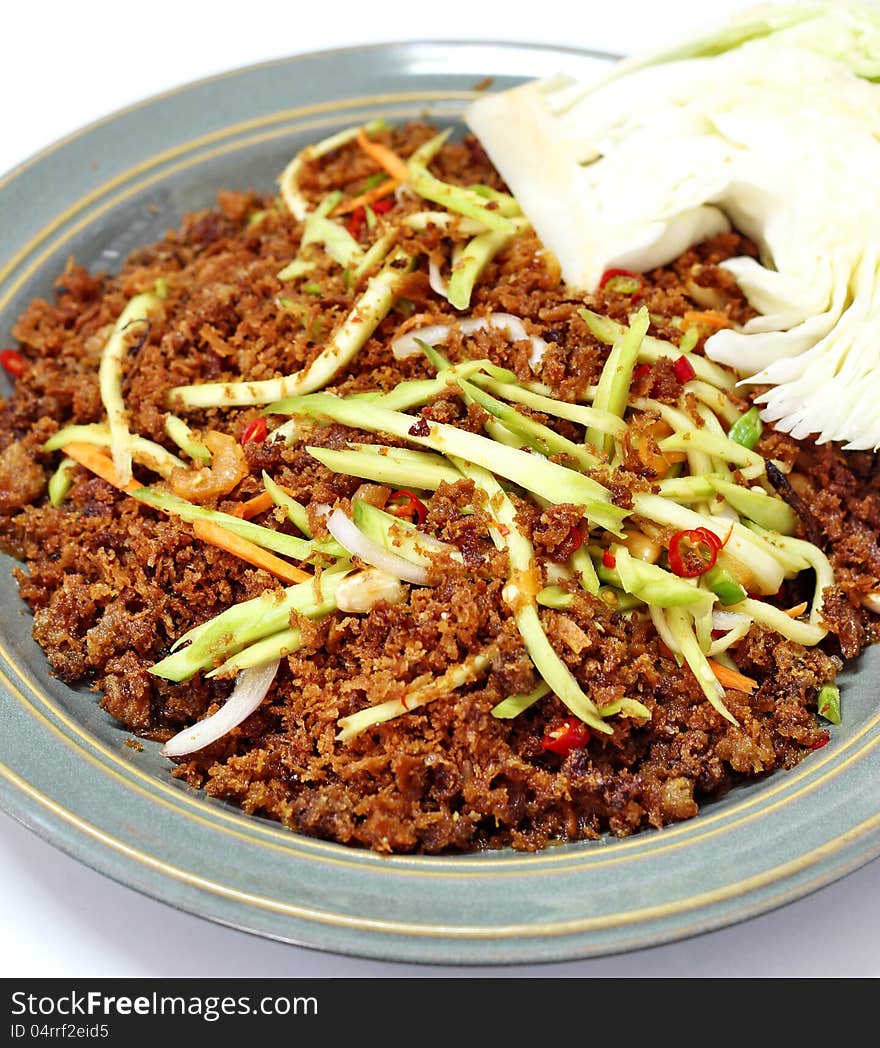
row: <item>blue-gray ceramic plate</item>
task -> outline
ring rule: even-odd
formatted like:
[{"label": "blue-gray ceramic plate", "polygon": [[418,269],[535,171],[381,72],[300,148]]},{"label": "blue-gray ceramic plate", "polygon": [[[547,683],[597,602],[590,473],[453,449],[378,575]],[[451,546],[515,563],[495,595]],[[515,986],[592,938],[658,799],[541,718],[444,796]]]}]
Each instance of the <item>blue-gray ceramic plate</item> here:
[{"label": "blue-gray ceramic plate", "polygon": [[[508,852],[449,857],[385,857],[296,835],[201,795],[173,779],[157,745],[125,746],[130,735],[99,709],[97,695],[53,681],[11,577],[12,561],[0,562],[0,801],[6,810],[63,850],[122,883],[191,913],[256,934],[336,952],[399,961],[490,964],[574,959],[656,944],[729,924],[786,903],[851,871],[880,853],[880,704],[877,700],[878,652],[870,652],[843,678],[844,720],[827,745],[796,768],[734,791],[689,822],[628,839],[558,846],[536,855]],[[1,184],[3,221],[0,233],[0,344],[8,344],[13,319],[33,296],[47,294],[71,254],[90,267],[112,269],[131,249],[157,239],[188,210],[212,204],[218,188],[270,188],[295,150],[343,126],[382,116],[397,121],[422,116],[455,123],[478,83],[491,76],[493,89],[561,71],[590,76],[608,58],[561,49],[465,42],[393,44],[297,57],[200,82],[122,112],[75,134],[10,174]]]}]

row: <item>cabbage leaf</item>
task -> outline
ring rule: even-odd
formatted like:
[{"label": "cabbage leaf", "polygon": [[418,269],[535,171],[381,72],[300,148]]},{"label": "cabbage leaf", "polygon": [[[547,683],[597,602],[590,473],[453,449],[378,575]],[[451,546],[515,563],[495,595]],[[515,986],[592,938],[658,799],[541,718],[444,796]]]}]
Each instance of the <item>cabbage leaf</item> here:
[{"label": "cabbage leaf", "polygon": [[565,283],[583,292],[595,289],[606,269],[620,267],[642,271],[667,263],[692,244],[734,227],[755,242],[759,257],[737,257],[724,262],[759,315],[737,328],[721,330],[706,341],[706,355],[739,371],[745,383],[770,386],[757,398],[763,418],[798,438],[846,442],[846,448],[880,448],[880,388],[871,387],[878,357],[871,331],[880,310],[880,83],[880,14],[870,4],[806,3],[758,7],[719,29],[654,54],[628,58],[592,84],[558,76],[480,98],[470,106],[465,116],[546,246],[558,258]]}]

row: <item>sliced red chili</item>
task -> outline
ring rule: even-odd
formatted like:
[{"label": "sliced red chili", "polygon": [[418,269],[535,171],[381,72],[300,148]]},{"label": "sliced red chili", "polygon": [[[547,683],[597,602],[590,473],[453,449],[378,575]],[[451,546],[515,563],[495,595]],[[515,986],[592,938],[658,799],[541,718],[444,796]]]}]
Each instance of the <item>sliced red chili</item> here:
[{"label": "sliced red chili", "polygon": [[577,524],[572,527],[569,535],[569,539],[571,543],[570,556],[582,546],[584,540],[584,536],[582,528]]},{"label": "sliced red chili", "polygon": [[559,727],[552,729],[542,738],[541,745],[543,750],[556,753],[562,756],[567,756],[572,750],[584,748],[590,740],[591,734],[589,729],[583,722],[571,718],[565,720]]},{"label": "sliced red chili", "polygon": [[409,519],[420,526],[425,522],[428,512],[426,505],[410,491],[405,488],[392,493],[390,497],[392,501],[405,500],[398,506],[392,507],[390,511],[396,516]]},{"label": "sliced red chili", "polygon": [[26,366],[26,361],[22,354],[16,350],[12,349],[3,349],[0,353],[0,363],[5,370],[11,375],[15,377],[19,377],[24,373]]},{"label": "sliced red chili", "polygon": [[268,429],[265,417],[258,417],[250,422],[243,431],[240,440],[242,445],[252,441],[261,442],[266,438]]},{"label": "sliced red chili", "polygon": [[718,551],[723,547],[724,543],[716,533],[705,527],[699,527],[693,530],[695,535],[699,535],[709,545]]},{"label": "sliced red chili", "polygon": [[689,359],[685,356],[680,356],[672,365],[673,370],[679,381],[683,384],[695,378],[696,373]]},{"label": "sliced red chili", "polygon": [[371,205],[373,211],[377,214],[385,213],[391,210],[394,205],[394,200],[390,196],[374,201]]},{"label": "sliced red chili", "polygon": [[688,578],[699,577],[714,567],[722,544],[718,536],[706,528],[701,527],[697,529],[682,530],[671,537],[669,545],[668,556],[670,569],[679,577]]},{"label": "sliced red chili", "polygon": [[603,289],[610,281],[620,277],[636,281],[640,287],[643,282],[642,276],[636,272],[621,268],[610,268],[603,273],[599,283],[599,289]]},{"label": "sliced red chili", "polygon": [[608,550],[604,550],[602,557],[602,562],[605,567],[609,569],[614,569],[616,566],[616,557]]},{"label": "sliced red chili", "polygon": [[633,380],[636,380],[651,373],[651,366],[644,362],[636,367],[633,372]]},{"label": "sliced red chili", "polygon": [[830,733],[825,732],[816,743],[813,743],[809,748],[813,750],[819,749],[825,746],[830,740]]},{"label": "sliced red chili", "polygon": [[361,233],[366,222],[366,209],[362,206],[358,206],[352,213],[346,225],[346,229],[354,239],[359,239]]}]

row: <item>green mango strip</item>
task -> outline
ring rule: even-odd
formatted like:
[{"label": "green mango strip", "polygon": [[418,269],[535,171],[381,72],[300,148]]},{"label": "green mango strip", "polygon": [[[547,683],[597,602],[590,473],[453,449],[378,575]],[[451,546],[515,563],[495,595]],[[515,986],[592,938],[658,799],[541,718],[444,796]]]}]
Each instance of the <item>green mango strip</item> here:
[{"label": "green mango strip", "polygon": [[425,535],[413,523],[401,519],[361,499],[355,499],[352,503],[352,520],[370,539],[406,560],[423,567],[431,567],[434,563],[431,554],[444,549],[455,562],[461,563],[463,559],[460,552],[454,547]]},{"label": "green mango strip", "polygon": [[625,546],[613,546],[611,551],[615,560],[615,566],[624,592],[638,597],[646,603],[656,607],[710,607],[714,601],[713,594],[658,566],[633,557]]},{"label": "green mango strip", "polygon": [[739,514],[752,520],[764,528],[785,535],[791,535],[796,531],[798,524],[798,517],[790,505],[778,497],[769,495],[760,489],[749,488],[717,477],[707,477],[706,479],[716,493],[720,494]]},{"label": "green mango strip", "polygon": [[[614,343],[603,368],[593,402],[594,409],[608,412],[622,420],[626,409],[633,372],[643,342],[650,323],[650,318],[646,308],[642,307],[630,325]],[[610,459],[613,448],[613,441],[604,431],[596,427],[588,427],[585,441],[601,454]]]},{"label": "green mango strip", "polygon": [[484,420],[483,426],[487,434],[498,444],[520,450],[529,448],[543,456],[546,452],[545,446],[536,438],[523,433],[516,433],[506,427],[495,418],[491,416]]},{"label": "green mango strip", "polygon": [[578,579],[582,588],[589,593],[595,596],[599,594],[600,582],[592,559],[586,546],[582,544],[571,556],[569,562]]},{"label": "green mango strip", "polygon": [[[347,269],[353,268],[361,262],[364,256],[364,252],[358,241],[352,236],[344,226],[328,217],[341,201],[344,195],[338,191],[328,195],[306,219],[300,246],[300,251],[311,244],[320,244],[338,264]],[[284,270],[279,275],[279,279],[286,279]]]},{"label": "green mango strip", "polygon": [[628,511],[612,504],[608,490],[597,482],[575,471],[545,459],[450,425],[387,410],[376,405],[323,394],[313,394],[270,405],[269,411],[276,413],[323,415],[343,424],[375,432],[384,432],[447,455],[453,455],[492,471],[555,503],[567,502],[582,506],[588,521],[618,534]]},{"label": "green mango strip", "polygon": [[452,365],[448,359],[438,350],[433,346],[418,338],[413,339],[425,355],[428,361],[438,375],[442,372],[450,369]]},{"label": "green mango strip", "polygon": [[818,714],[831,723],[840,725],[841,721],[841,715],[840,692],[838,686],[833,684],[826,684],[819,689],[817,700],[817,708]]},{"label": "green mango strip", "polygon": [[725,692],[715,675],[698,641],[685,610],[678,607],[666,608],[665,615],[670,632],[684,659],[696,678],[705,696],[712,706],[729,722],[738,726],[738,722],[726,707],[725,700]]},{"label": "green mango strip", "polygon": [[353,277],[358,278],[370,272],[377,266],[384,261],[397,238],[396,232],[390,231],[377,239],[367,250],[361,259],[352,269]]},{"label": "green mango strip", "polygon": [[512,719],[538,702],[542,698],[552,692],[547,682],[543,681],[530,692],[523,694],[517,694],[509,696],[494,706],[491,711],[492,716],[501,719]]},{"label": "green mango strip", "polygon": [[165,418],[164,425],[165,433],[177,446],[193,460],[207,466],[211,461],[211,453],[204,443],[199,440],[184,420],[174,414],[168,413]]},{"label": "green mango strip", "polygon": [[791,618],[786,612],[767,603],[750,597],[730,606],[726,610],[746,614],[752,621],[772,629],[786,638],[807,647],[814,646],[822,641],[828,632],[826,628],[815,623]]},{"label": "green mango strip", "polygon": [[[693,393],[696,398],[729,426],[741,417],[739,409],[726,392],[707,382],[698,379],[694,379],[685,383],[683,389],[685,393]],[[744,446],[754,447],[753,443]]]},{"label": "green mango strip", "polygon": [[305,507],[281,488],[266,471],[262,471],[262,477],[265,489],[271,498],[274,504],[284,511],[288,519],[306,538],[310,539],[312,534],[307,511]]},{"label": "green mango strip", "polygon": [[709,475],[666,478],[660,480],[658,486],[660,496],[675,502],[689,503],[702,502],[712,498],[715,491]]},{"label": "green mango strip", "polygon": [[508,246],[514,234],[501,230],[488,230],[470,240],[453,266],[448,283],[447,294],[448,300],[456,309],[464,310],[469,307],[474,287],[489,263],[498,254]]},{"label": "green mango strip", "polygon": [[[209,678],[234,676],[242,670],[258,666],[293,653],[302,647],[303,641],[300,630],[294,628],[284,630],[251,644],[214,669],[204,675]],[[334,606],[327,604],[327,612],[332,611]]]},{"label": "green mango strip", "polygon": [[253,644],[290,628],[289,623],[291,613],[295,612],[310,618],[319,618],[335,609],[335,591],[341,581],[350,571],[323,571],[319,578],[306,580],[280,591],[267,591],[255,598],[235,605],[178,638],[171,654],[150,668],[152,674],[173,681],[186,681],[201,670],[221,665],[232,656]]},{"label": "green mango strip", "polygon": [[731,647],[747,635],[753,625],[752,621],[743,615],[740,622],[725,632],[723,636],[714,638],[707,652],[707,657],[714,657],[725,652]]},{"label": "green mango strip", "polygon": [[414,213],[404,216],[401,220],[402,224],[416,232],[424,232],[432,227],[466,236],[475,236],[487,231],[487,227],[482,221],[471,219],[445,211],[428,210]]},{"label": "green mango strip", "polygon": [[[137,435],[129,433],[127,438],[132,460],[152,470],[167,479],[175,468],[187,469],[187,463],[157,443]],[[49,452],[61,449],[70,443],[83,443],[101,447],[110,447],[112,442],[110,430],[106,423],[91,423],[93,424],[69,425],[59,430],[43,444],[43,450]]]},{"label": "green mango strip", "polygon": [[747,518],[742,518],[740,522],[743,529],[760,538],[772,551],[773,555],[782,567],[788,578],[810,567],[810,563],[799,553],[789,547],[784,546],[787,537],[762,527],[755,522]]},{"label": "green mango strip", "polygon": [[483,491],[499,526],[490,527],[490,534],[497,549],[507,551],[510,571],[509,580],[501,595],[513,612],[515,622],[535,668],[550,688],[573,714],[597,731],[607,734],[613,730],[603,721],[595,704],[583,691],[568,667],[553,648],[541,624],[535,600],[530,594],[528,583],[522,584],[534,572],[534,550],[531,543],[521,531],[517,522],[515,507],[494,476],[487,469],[459,460],[454,460],[457,467]]},{"label": "green mango strip", "polygon": [[110,434],[110,448],[115,470],[124,485],[131,479],[132,455],[127,411],[122,394],[122,382],[124,362],[130,349],[131,339],[127,333],[134,325],[134,333],[144,338],[149,330],[149,317],[161,305],[162,297],[158,293],[148,292],[132,297],[120,314],[102,350],[99,367],[99,390],[106,413]]},{"label": "green mango strip", "polygon": [[556,400],[548,396],[534,392],[524,386],[509,382],[505,382],[480,374],[472,379],[473,383],[500,398],[524,405],[546,414],[599,430],[617,440],[621,440],[627,432],[627,425],[619,416],[585,405]]},{"label": "green mango strip", "polygon": [[563,455],[585,470],[593,469],[600,464],[598,459],[581,446],[560,435],[550,428],[498,400],[478,386],[459,378],[457,384],[473,401],[497,419],[509,430],[522,436],[546,455]]},{"label": "green mango strip", "polygon": [[401,281],[412,269],[413,261],[403,250],[397,250],[379,272],[370,278],[365,291],[346,318],[333,334],[325,347],[311,364],[297,372],[283,377],[250,382],[246,381],[207,383],[176,387],[169,392],[169,403],[189,409],[230,406],[245,406],[265,404],[295,395],[310,393],[327,385],[341,369],[348,365],[370,338],[391,309]]},{"label": "green mango strip", "polygon": [[427,490],[435,490],[443,483],[455,483],[461,479],[460,474],[444,460],[438,456],[424,453],[422,460],[416,461],[394,454],[401,449],[387,448],[387,454],[372,453],[363,448],[352,450],[338,450],[307,446],[306,451],[325,466],[334,472],[396,487],[411,487]]},{"label": "green mango strip", "polygon": [[141,488],[130,493],[132,498],[188,521],[203,520],[213,522],[261,547],[298,561],[306,561],[317,553],[335,555],[336,544],[306,540],[271,529],[236,516],[191,503],[170,493],[151,488]]},{"label": "green mango strip", "polygon": [[369,135],[387,128],[388,124],[384,119],[378,119],[363,125],[349,127],[305,148],[295,155],[285,168],[279,180],[282,198],[289,211],[300,221],[304,220],[309,212],[309,204],[299,187],[298,181],[300,172],[304,164],[328,154],[355,140],[362,128]]},{"label": "green mango strip", "polygon": [[600,712],[603,717],[608,717],[616,715],[637,719],[651,719],[651,711],[642,703],[637,700],[625,697],[621,697],[600,708]]},{"label": "green mango strip", "polygon": [[657,444],[661,451],[679,451],[688,452],[696,450],[738,466],[744,478],[753,479],[763,474],[766,469],[766,463],[762,456],[735,442],[722,435],[709,432],[704,428],[700,429],[693,427],[687,430],[674,433],[660,440]]},{"label": "green mango strip", "polygon": [[572,603],[574,599],[574,595],[561,587],[553,585],[545,587],[538,592],[535,599],[539,605],[556,610],[563,610],[569,607]]},{"label": "green mango strip", "polygon": [[629,594],[624,593],[620,588],[609,585],[604,585],[599,587],[598,596],[607,606],[620,613],[624,613],[638,609],[645,609],[646,605],[641,599]]},{"label": "green mango strip", "polygon": [[409,687],[402,698],[389,700],[359,711],[338,721],[340,729],[336,737],[337,741],[347,742],[364,731],[410,712],[440,698],[448,697],[450,693],[467,684],[479,679],[490,667],[497,654],[497,649],[493,645],[483,652],[470,656],[430,682]]},{"label": "green mango strip", "polygon": [[427,165],[439,151],[448,139],[450,131],[445,131],[428,141],[411,156],[407,164],[408,174],[407,183],[414,193],[453,212],[481,222],[490,230],[502,232],[512,236],[518,228],[503,212],[510,209],[495,201],[490,201],[473,190],[443,182],[429,172]]},{"label": "green mango strip", "polygon": [[48,495],[50,503],[53,507],[58,507],[63,503],[69,492],[73,482],[73,471],[77,464],[75,460],[69,457],[65,456],[53,473],[48,483]]},{"label": "green mango strip", "polygon": [[275,275],[279,281],[291,281],[306,276],[312,272],[317,268],[317,262],[297,257]]},{"label": "green mango strip", "polygon": [[[730,372],[699,354],[684,353],[672,343],[647,335],[640,345],[638,359],[640,363],[655,364],[662,356],[674,361],[683,356],[691,365],[697,377],[720,389],[732,390],[736,384],[736,376]],[[625,326],[612,319],[585,308],[577,311],[579,315],[585,321],[590,331],[598,340],[611,345],[621,338],[626,330]]]},{"label": "green mango strip", "polygon": [[784,554],[801,559],[801,571],[804,566],[814,569],[815,576],[814,594],[809,619],[811,624],[818,628],[824,629],[822,614],[825,590],[834,585],[834,571],[827,557],[818,547],[805,540],[792,537],[775,534],[767,537],[767,545],[780,551]]},{"label": "green mango strip", "polygon": [[450,386],[454,386],[457,377],[467,377],[475,374],[482,369],[483,361],[475,360],[447,367],[436,378],[410,380],[399,383],[392,391],[369,398],[369,402],[390,410],[405,411],[425,404],[447,392]]}]

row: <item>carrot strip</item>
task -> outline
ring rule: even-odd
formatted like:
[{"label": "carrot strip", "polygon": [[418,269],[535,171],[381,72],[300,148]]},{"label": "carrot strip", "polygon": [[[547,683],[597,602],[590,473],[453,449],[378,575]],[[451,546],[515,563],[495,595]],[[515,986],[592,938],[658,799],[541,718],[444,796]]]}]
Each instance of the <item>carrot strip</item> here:
[{"label": "carrot strip", "polygon": [[238,504],[232,511],[232,515],[245,520],[250,520],[255,516],[271,508],[274,504],[272,499],[268,492],[264,491],[246,501]]},{"label": "carrot strip", "polygon": [[370,140],[362,128],[357,135],[357,144],[365,153],[377,163],[394,179],[400,182],[405,182],[409,174],[406,162],[391,149],[380,143]]},{"label": "carrot strip", "polygon": [[[311,575],[247,540],[233,534],[222,527],[210,521],[194,521],[192,527],[197,537],[230,553],[291,583],[311,579]],[[81,443],[71,443],[62,448],[65,454],[118,489],[129,493],[144,487],[136,481],[123,482],[114,467],[111,458],[94,446]]]},{"label": "carrot strip", "polygon": [[401,182],[390,179],[358,196],[342,202],[333,210],[332,215],[339,216],[350,213],[359,207],[369,205],[382,198],[396,191]]},{"label": "carrot strip", "polygon": [[193,531],[198,538],[230,553],[291,583],[305,581],[313,577],[309,574],[249,541],[233,534],[221,526],[211,521],[198,520],[193,522]]},{"label": "carrot strip", "polygon": [[133,479],[125,483],[116,470],[110,457],[93,445],[76,442],[67,445],[62,449],[65,454],[96,475],[118,489],[127,492],[137,490],[144,486]]},{"label": "carrot strip", "polygon": [[793,607],[785,610],[785,614],[792,618],[797,618],[805,612],[808,607],[808,603],[805,601]]},{"label": "carrot strip", "polygon": [[758,687],[757,681],[741,673],[711,659],[707,659],[709,664],[716,678],[723,687],[749,694]]},{"label": "carrot strip", "polygon": [[[244,502],[239,504],[231,511],[233,515],[245,520],[249,520],[260,513],[272,508],[274,502],[268,491],[264,491]],[[287,488],[282,485],[278,484],[280,490],[293,497],[293,493]]]},{"label": "carrot strip", "polygon": [[684,313],[681,324],[681,329],[686,332],[690,327],[697,326],[709,327],[718,330],[733,327],[728,317],[718,311],[712,310],[696,311],[692,310]]}]

